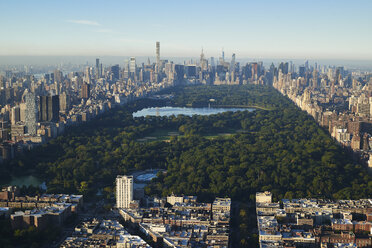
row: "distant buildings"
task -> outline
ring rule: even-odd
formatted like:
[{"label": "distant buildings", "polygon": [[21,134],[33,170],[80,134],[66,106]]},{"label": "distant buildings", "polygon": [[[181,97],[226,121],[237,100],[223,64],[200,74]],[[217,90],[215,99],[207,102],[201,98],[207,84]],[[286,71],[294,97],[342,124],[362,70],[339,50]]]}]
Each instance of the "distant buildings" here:
[{"label": "distant buildings", "polygon": [[281,202],[274,202],[269,201],[270,192],[258,192],[256,195],[256,208],[260,247],[264,248],[271,247],[367,247],[371,247],[372,243],[372,199],[350,200],[343,200],[335,201],[316,199],[282,199]]},{"label": "distant buildings", "polygon": [[145,241],[138,236],[129,234],[125,229],[118,221],[114,220],[103,220],[92,219],[83,222],[76,226],[72,235],[72,236],[66,238],[60,247],[62,248],[83,247],[104,247],[127,248],[152,248]]},{"label": "distant buildings", "polygon": [[300,66],[298,73],[287,72],[285,64],[281,64],[278,72],[274,74],[273,81],[273,85],[277,90],[290,99],[300,108],[305,111],[310,115],[322,126],[327,128],[332,137],[339,142],[339,144],[354,151],[358,160],[366,166],[372,163],[369,162],[372,152],[372,82],[372,74],[367,72],[353,71],[348,71],[341,67],[321,67],[317,65],[313,68],[307,64],[304,66]]},{"label": "distant buildings", "polygon": [[71,214],[71,208],[72,204],[66,203],[57,203],[50,206],[37,209],[21,211],[17,211],[11,215],[10,220],[11,218],[11,224],[13,229],[19,229],[28,228],[29,226],[33,226],[39,229],[45,229],[52,226],[62,226],[64,222]]},{"label": "distant buildings", "polygon": [[131,222],[133,226],[138,227],[140,231],[155,243],[157,247],[178,247],[182,248],[191,247],[213,247],[217,248],[228,247],[229,241],[231,206],[231,198],[216,198],[213,203],[200,203],[195,196],[179,196],[171,195],[166,198],[167,203],[172,205],[167,207],[163,204],[165,199],[153,199],[152,203],[153,207],[118,209],[125,221]]},{"label": "distant buildings", "polygon": [[[16,186],[3,187],[0,193],[0,210],[7,210],[7,214],[10,218],[11,225],[13,229],[19,229],[26,228],[30,226],[33,226],[39,229],[44,229],[51,226],[61,226],[64,222],[72,213],[76,213],[83,206],[83,195],[47,194],[32,196],[24,195],[26,196],[21,196],[19,190]],[[27,209],[23,211],[17,211],[11,215],[11,209]]]}]

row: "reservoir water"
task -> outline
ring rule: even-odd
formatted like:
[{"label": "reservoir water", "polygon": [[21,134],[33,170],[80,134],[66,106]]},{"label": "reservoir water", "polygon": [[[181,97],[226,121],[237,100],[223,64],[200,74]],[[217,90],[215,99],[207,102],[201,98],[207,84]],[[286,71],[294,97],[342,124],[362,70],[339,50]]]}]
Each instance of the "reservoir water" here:
[{"label": "reservoir water", "polygon": [[43,182],[35,176],[30,175],[28,176],[12,177],[11,181],[6,185],[12,185],[22,187],[23,185],[25,186],[29,186],[31,185],[37,187],[44,183]]},{"label": "reservoir water", "polygon": [[133,113],[133,117],[157,116],[186,115],[186,116],[199,115],[208,115],[217,114],[229,111],[234,111],[232,112],[241,111],[253,111],[256,109],[250,108],[197,108],[177,107],[154,107],[150,108],[145,108],[139,111]]}]

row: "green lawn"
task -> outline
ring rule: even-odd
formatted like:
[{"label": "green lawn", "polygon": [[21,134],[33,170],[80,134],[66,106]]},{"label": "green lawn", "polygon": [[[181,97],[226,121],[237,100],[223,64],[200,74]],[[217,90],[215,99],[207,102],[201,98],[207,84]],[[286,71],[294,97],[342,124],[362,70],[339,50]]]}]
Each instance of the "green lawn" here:
[{"label": "green lawn", "polygon": [[[145,142],[164,141],[169,141],[172,136],[183,137],[184,135],[180,133],[176,130],[168,129],[159,129],[139,139],[137,139],[137,142]],[[246,132],[242,130],[232,129],[227,129],[226,132],[222,133],[208,133],[201,136],[205,137],[207,139],[215,139],[220,137],[229,138],[235,134],[237,133]]]}]

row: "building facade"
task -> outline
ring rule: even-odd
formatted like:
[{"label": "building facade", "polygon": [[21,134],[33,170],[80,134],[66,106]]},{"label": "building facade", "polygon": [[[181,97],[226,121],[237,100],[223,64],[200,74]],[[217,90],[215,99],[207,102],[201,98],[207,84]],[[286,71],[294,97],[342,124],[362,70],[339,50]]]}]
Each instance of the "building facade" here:
[{"label": "building facade", "polygon": [[133,200],[133,176],[118,175],[116,179],[116,207],[119,208],[129,208],[130,204]]}]

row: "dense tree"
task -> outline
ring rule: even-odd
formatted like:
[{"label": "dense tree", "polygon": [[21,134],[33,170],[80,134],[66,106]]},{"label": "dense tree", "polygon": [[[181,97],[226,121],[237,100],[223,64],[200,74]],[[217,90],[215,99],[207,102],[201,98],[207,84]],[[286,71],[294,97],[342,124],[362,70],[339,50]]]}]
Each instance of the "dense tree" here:
[{"label": "dense tree", "polygon": [[[363,167],[354,163],[330,137],[327,132],[319,127],[313,119],[272,88],[263,86],[245,85],[243,86],[195,86],[166,89],[164,93],[174,94],[172,99],[164,100],[141,99],[122,107],[114,108],[92,121],[79,126],[70,127],[65,134],[27,153],[22,157],[2,165],[1,170],[10,172],[15,175],[32,172],[48,182],[48,192],[58,192],[92,194],[99,188],[112,185],[117,174],[126,174],[136,170],[151,168],[162,168],[167,170],[166,174],[160,176],[146,189],[146,193],[166,195],[172,193],[195,194],[204,199],[211,199],[215,196],[227,196],[240,200],[251,200],[257,190],[272,190],[276,199],[298,197],[360,198],[372,195],[371,178]],[[132,113],[145,107],[170,105],[179,106],[222,106],[259,107],[254,111],[225,112],[220,114],[207,116],[183,116],[158,117],[152,116],[133,118]],[[179,131],[183,136],[173,137],[167,142],[157,140],[149,142],[141,142],[137,140],[162,130]],[[236,133],[228,136],[217,135],[226,132]],[[212,139],[207,136],[214,135]]]}]

